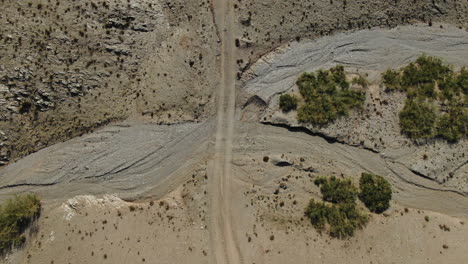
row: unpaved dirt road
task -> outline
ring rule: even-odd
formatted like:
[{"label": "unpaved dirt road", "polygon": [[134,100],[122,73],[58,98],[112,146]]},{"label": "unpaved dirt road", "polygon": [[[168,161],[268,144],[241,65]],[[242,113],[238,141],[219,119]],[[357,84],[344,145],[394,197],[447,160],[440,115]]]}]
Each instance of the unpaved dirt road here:
[{"label": "unpaved dirt road", "polygon": [[[150,227],[140,224],[148,218],[152,224],[155,217],[150,205],[137,213],[129,211],[130,227],[118,227],[130,231],[132,238],[129,248],[135,249],[135,241],[150,229],[159,238],[147,237],[148,253],[160,263],[250,263],[303,263],[323,257],[321,263],[361,263],[363,255],[371,260],[383,259],[387,262],[409,263],[403,260],[391,261],[394,256],[412,258],[415,251],[423,261],[413,263],[428,263],[425,252],[433,253],[434,261],[443,257],[439,250],[445,240],[450,242],[450,251],[465,246],[461,233],[441,231],[438,225],[450,223],[454,230],[466,231],[458,219],[437,215],[441,213],[464,219],[468,217],[468,196],[452,191],[431,180],[420,177],[386,155],[337,142],[330,142],[319,136],[297,130],[245,121],[236,119],[236,60],[237,56],[232,3],[225,0],[214,0],[213,5],[220,43],[220,52],[216,66],[219,70],[219,83],[217,91],[217,116],[204,122],[165,126],[150,124],[116,124],[102,129],[94,133],[46,148],[0,170],[0,201],[20,192],[38,192],[49,204],[51,199],[62,203],[63,199],[82,194],[100,195],[114,193],[119,197],[134,200],[140,198],[157,199],[179,197],[180,203],[174,202],[170,211],[160,213],[183,221]],[[388,218],[378,216],[370,223],[371,227],[360,233],[348,249],[347,241],[330,240],[317,234],[306,221],[301,220],[303,209],[311,196],[312,174],[357,176],[365,170],[384,176],[391,181],[395,191],[393,211]],[[299,63],[287,63],[286,56],[273,66],[260,65],[250,82],[241,91],[257,96],[268,102],[275,94],[288,88],[300,72],[327,64],[314,59],[313,53],[323,54],[322,49],[308,49],[294,58]],[[72,250],[64,250],[63,258],[88,254],[90,250],[77,234]],[[107,229],[102,234],[102,247],[109,251],[109,260],[123,261],[120,244],[115,248],[108,246]],[[377,45],[363,42],[355,50],[351,44],[340,54],[351,59],[354,51],[362,58],[362,53]],[[50,251],[36,250],[47,259],[70,237],[61,237],[53,244],[47,244]],[[284,167],[273,164],[272,159],[284,156],[294,161],[293,165]],[[208,162],[208,185],[190,188],[184,183],[203,184],[206,175],[192,173],[198,170],[204,171]],[[386,259],[374,252],[371,257],[367,249],[371,247],[379,248],[386,254],[397,252]],[[51,225],[42,228],[46,234],[57,231],[57,222],[44,219]],[[411,218],[404,218],[401,212],[405,206],[415,209]],[[283,179],[288,179],[288,187],[276,195],[275,191]],[[77,220],[76,224],[93,226],[89,217]],[[101,209],[97,215],[98,223],[110,216]],[[388,247],[389,240],[379,234],[384,232],[394,235],[392,245]],[[407,249],[409,245],[423,246],[403,253],[396,250]],[[323,45],[334,45],[335,38],[323,39]],[[298,220],[294,222],[284,222],[285,226],[280,226],[275,219]],[[466,254],[449,253],[453,259],[462,259]],[[358,31],[344,37],[361,39]],[[280,197],[286,203],[285,207],[275,207]],[[78,229],[70,224],[65,222],[63,230]],[[435,49],[410,49],[411,54]],[[190,220],[193,215],[200,217],[200,221],[195,224]],[[431,222],[426,224],[423,215],[431,214]],[[327,49],[337,56],[339,49],[333,47]],[[425,243],[434,237],[435,232],[439,232],[428,248]],[[306,66],[308,61],[318,64],[313,67]],[[136,225],[145,231],[133,232]],[[453,49],[459,49],[463,44],[449,46]],[[452,53],[440,47],[441,54]],[[448,35],[455,42],[460,37]],[[182,233],[175,233],[181,227],[185,228]],[[175,218],[171,210],[178,210]],[[273,198],[267,204],[265,197]],[[437,212],[420,212],[420,209]],[[272,62],[265,56],[266,64]],[[145,217],[142,212],[152,212]],[[154,263],[147,257],[146,263]],[[141,257],[138,250],[135,257]],[[449,260],[443,263],[457,263]],[[49,263],[35,261],[29,263]]]},{"label": "unpaved dirt road", "polygon": [[231,194],[232,168],[231,164],[232,156],[232,147],[235,119],[235,41],[233,14],[233,7],[231,2],[223,0],[215,0],[214,5],[215,21],[220,39],[221,43],[220,70],[220,81],[217,98],[217,128],[215,138],[215,148],[214,159],[212,160],[209,172],[211,196],[210,213],[211,228],[210,233],[211,244],[213,253],[211,263],[241,263],[241,259],[234,235],[230,206],[231,200]]}]

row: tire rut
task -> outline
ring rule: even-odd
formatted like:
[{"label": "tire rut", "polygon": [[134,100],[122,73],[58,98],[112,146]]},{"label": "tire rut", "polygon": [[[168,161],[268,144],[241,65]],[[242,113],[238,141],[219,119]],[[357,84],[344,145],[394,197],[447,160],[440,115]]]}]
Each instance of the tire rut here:
[{"label": "tire rut", "polygon": [[217,118],[216,116],[217,127],[215,137],[214,157],[210,165],[210,189],[212,193],[210,205],[210,235],[212,254],[211,263],[242,263],[239,248],[233,230],[231,211],[231,203],[232,167],[231,161],[232,159],[232,143],[234,135],[235,111],[235,80],[236,76],[235,59],[233,9],[232,2],[224,0],[214,0],[213,7],[216,28],[219,35],[221,45],[220,68],[220,83],[217,92]]}]

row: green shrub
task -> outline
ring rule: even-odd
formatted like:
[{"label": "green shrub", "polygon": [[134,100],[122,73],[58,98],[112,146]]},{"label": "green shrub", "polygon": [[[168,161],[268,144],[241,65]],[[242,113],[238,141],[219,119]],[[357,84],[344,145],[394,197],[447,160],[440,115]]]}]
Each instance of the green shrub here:
[{"label": "green shrub", "polygon": [[386,87],[386,91],[400,90],[404,90],[402,89],[400,77],[398,72],[394,70],[389,69],[382,74],[383,82],[384,83]]},{"label": "green shrub", "polygon": [[406,135],[410,138],[415,139],[421,139],[428,138],[432,137],[436,118],[434,107],[431,105],[418,98],[416,99],[412,99],[408,98],[403,109],[399,115],[401,132]]},{"label": "green shrub", "polygon": [[359,77],[353,78],[352,82],[353,84],[357,84],[365,88],[367,88],[369,84],[369,83],[364,77],[360,76]]},{"label": "green shrub", "polygon": [[464,95],[465,95],[465,97],[468,92],[468,69],[467,69],[464,67],[463,67],[460,72],[460,73],[457,78],[457,83],[461,89]]},{"label": "green shrub", "polygon": [[441,92],[438,97],[442,100],[447,100],[451,102],[460,98],[461,97],[465,97],[468,92],[468,70],[463,67],[458,75],[453,74],[447,75],[445,79],[441,80],[439,83],[439,88]]},{"label": "green shrub", "polygon": [[284,112],[288,112],[292,110],[295,110],[297,107],[298,100],[297,99],[294,95],[284,94],[280,96],[280,109]]},{"label": "green shrub", "polygon": [[324,230],[331,207],[322,202],[317,202],[313,199],[311,199],[305,211],[306,216],[308,216],[313,226],[320,231]]},{"label": "green shrub", "polygon": [[392,192],[390,183],[382,177],[380,176],[368,173],[362,173],[360,180],[360,189],[359,198],[366,206],[371,212],[378,213],[382,213],[390,207],[390,201],[392,197]]},{"label": "green shrub", "polygon": [[313,226],[320,232],[324,231],[326,229],[327,223],[329,228],[328,232],[330,236],[342,239],[353,236],[356,229],[364,227],[368,220],[367,216],[358,211],[355,205],[351,203],[347,204],[345,203],[336,205],[336,204],[329,205],[322,202],[317,202],[312,198],[306,209],[305,214],[310,220]]},{"label": "green shrub", "polygon": [[418,97],[430,99],[434,99],[436,98],[435,83],[424,83],[419,86],[418,89],[409,90],[408,95],[409,98],[414,98]]},{"label": "green shrub", "polygon": [[340,114],[343,115],[347,115],[347,110],[354,108],[354,109],[358,109],[362,108],[363,103],[365,100],[365,93],[351,90],[347,89],[340,92],[337,96],[338,103],[338,107],[339,107],[343,108],[346,112],[345,114]]},{"label": "green shrub", "polygon": [[407,66],[403,68],[403,74],[401,78],[401,83],[405,89],[417,87],[417,86],[443,80],[447,75],[451,74],[451,69],[447,66],[442,64],[442,61],[438,58],[422,55],[417,59],[415,63],[411,63]]},{"label": "green shrub", "polygon": [[354,235],[354,233],[357,228],[361,228],[368,222],[368,216],[360,212],[356,206],[355,202],[357,194],[357,190],[349,179],[343,180],[332,177],[328,178],[320,177],[315,180],[315,185],[320,186],[320,190],[323,196],[324,201],[330,202],[330,204],[322,202],[317,202],[312,198],[305,210],[305,215],[310,219],[313,226],[320,231],[324,231],[328,226],[328,232],[330,236],[343,239]]},{"label": "green shrub", "polygon": [[461,88],[462,88],[457,82],[457,78],[452,75],[449,76],[439,83],[439,88],[441,92],[438,97],[442,100],[446,100],[450,101],[456,97],[461,92]]},{"label": "green shrub", "polygon": [[424,98],[436,98],[435,86],[436,82],[444,82],[449,77],[453,75],[453,73],[449,66],[443,65],[440,59],[423,55],[417,59],[415,63],[411,63],[399,71],[389,69],[382,75],[384,84],[385,84],[388,90],[400,90],[407,91],[411,97],[421,96]]},{"label": "green shrub", "polygon": [[318,180],[314,181],[316,185],[320,186],[320,190],[323,196],[323,200],[328,202],[337,203],[354,203],[356,199],[357,194],[357,190],[349,179],[338,179],[333,176],[329,178],[320,177]]},{"label": "green shrub", "polygon": [[323,126],[337,119],[339,115],[337,107],[332,100],[328,97],[324,97],[319,100],[315,100],[308,103],[304,105],[298,109],[298,121],[304,123],[311,123],[315,125]]},{"label": "green shrub", "polygon": [[439,96],[440,100],[447,102],[448,100],[448,109],[439,118],[436,125],[436,136],[444,139],[450,142],[456,142],[463,138],[466,138],[468,134],[468,98],[466,95],[468,91],[468,70],[463,67],[457,75],[453,74],[448,76],[442,81],[439,84],[440,93]]},{"label": "green shrub", "polygon": [[356,229],[362,229],[368,221],[368,216],[364,214],[359,211],[354,203],[345,203],[337,206],[333,206],[334,210],[331,210],[328,219],[330,226],[330,236],[342,239],[353,236]]},{"label": "green shrub", "polygon": [[450,66],[444,65],[441,59],[439,58],[423,55],[416,60],[416,62],[420,69],[420,76],[421,81],[431,82],[438,81],[442,80],[448,74],[452,73]]},{"label": "green shrub", "polygon": [[[308,123],[319,126],[323,126],[332,122],[342,116],[347,116],[352,108],[361,108],[365,99],[365,93],[348,89],[350,85],[347,81],[343,66],[337,66],[326,71],[320,70],[315,73],[303,73],[298,79],[296,83],[302,96],[306,103],[298,109],[298,120],[303,123]],[[360,81],[364,82],[364,78]]]},{"label": "green shrub", "polygon": [[467,135],[468,131],[468,108],[461,103],[460,105],[454,105],[450,106],[449,111],[441,116],[437,122],[436,128],[437,136],[446,140],[449,142],[456,142]]},{"label": "green shrub", "polygon": [[349,84],[346,80],[346,76],[345,74],[344,67],[341,65],[339,65],[335,67],[330,69],[330,71],[332,79],[333,82],[343,89],[348,89],[350,85]]},{"label": "green shrub", "polygon": [[21,234],[27,226],[39,215],[41,208],[40,200],[35,194],[29,194],[28,195],[18,196],[12,199],[10,199],[0,207],[0,251],[4,252],[8,250],[13,246],[21,246],[25,241],[25,237]]},{"label": "green shrub", "polygon": [[[407,99],[404,107],[400,114],[400,124],[401,132],[412,139],[417,139],[438,137],[446,140],[450,142],[454,142],[467,137],[467,101],[466,94],[468,91],[468,70],[462,68],[458,74],[453,72],[450,66],[444,65],[440,59],[433,57],[422,55],[415,62],[408,65],[400,70],[388,70],[382,75],[384,83],[388,90],[402,90],[407,92]],[[436,108],[448,103],[448,109],[441,109],[441,115],[436,115]]]}]

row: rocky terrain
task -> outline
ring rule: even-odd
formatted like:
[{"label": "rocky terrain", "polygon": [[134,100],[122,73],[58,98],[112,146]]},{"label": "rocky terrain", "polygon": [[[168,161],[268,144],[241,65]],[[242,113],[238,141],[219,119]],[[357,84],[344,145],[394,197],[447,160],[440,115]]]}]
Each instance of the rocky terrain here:
[{"label": "rocky terrain", "polygon": [[209,2],[162,1],[158,2],[144,0],[134,1],[79,1],[2,1],[0,19],[2,26],[0,37],[0,56],[1,60],[0,75],[0,153],[2,165],[50,145],[82,134],[113,121],[131,117],[157,123],[175,123],[205,119],[212,113],[213,103],[210,99],[217,81],[214,75],[217,38]]},{"label": "rocky terrain", "polygon": [[239,68],[241,72],[246,70],[262,56],[271,51],[291,41],[300,41],[306,39],[315,39],[341,32],[354,31],[379,27],[389,28],[412,23],[424,23],[437,27],[439,22],[449,23],[454,26],[466,27],[468,22],[466,14],[468,10],[467,1],[445,1],[405,0],[387,1],[379,0],[370,2],[366,1],[327,0],[311,1],[285,1],[279,2],[272,0],[263,1],[243,0],[234,4],[237,18],[237,27],[240,52],[242,57],[239,61]]},{"label": "rocky terrain", "polygon": [[[219,51],[217,46],[218,40],[211,2],[159,1],[141,0],[128,2],[122,0],[98,2],[52,1],[19,1],[1,1],[2,12],[0,19],[2,26],[0,38],[2,64],[0,70],[0,159],[0,165],[4,165],[28,154],[50,145],[88,132],[116,120],[123,120],[131,116],[158,123],[174,123],[203,120],[213,114],[213,92],[218,80],[215,73]],[[237,60],[239,74],[247,69],[264,54],[290,41],[324,36],[338,32],[370,28],[376,26],[387,27],[418,22],[424,22],[436,26],[438,22],[445,22],[457,26],[466,26],[467,1],[376,1],[372,3],[337,1],[310,1],[274,3],[251,1],[239,1],[234,4],[235,24],[237,33],[236,43],[240,50]]]},{"label": "rocky terrain", "polygon": [[[425,0],[371,1],[240,1],[124,0],[100,1],[18,1],[0,1],[0,196],[1,202],[17,194],[36,193],[41,197],[43,209],[40,217],[26,232],[26,244],[3,257],[2,263],[307,263],[461,263],[468,258],[466,247],[468,211],[467,141],[463,140],[454,145],[438,140],[417,144],[400,135],[397,112],[403,107],[405,93],[384,93],[379,76],[385,69],[406,65],[423,53],[439,57],[458,68],[466,64],[468,44],[468,4],[466,0],[447,1]],[[357,205],[371,220],[350,239],[335,239],[314,229],[304,210],[310,199],[319,197],[320,190],[313,182],[320,176],[346,177],[356,184],[363,171],[381,175],[392,184],[393,196],[390,209],[383,214],[372,214],[359,200]],[[321,129],[297,123],[295,111],[285,114],[277,108],[280,93],[297,93],[296,79],[302,72],[329,68],[341,63],[349,75],[364,75],[369,81],[364,109]]]}]

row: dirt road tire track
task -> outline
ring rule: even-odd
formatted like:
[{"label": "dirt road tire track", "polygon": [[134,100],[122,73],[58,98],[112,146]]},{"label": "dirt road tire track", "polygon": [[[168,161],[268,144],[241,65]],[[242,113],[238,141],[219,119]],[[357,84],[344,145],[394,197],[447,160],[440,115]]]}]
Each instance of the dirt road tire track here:
[{"label": "dirt road tire track", "polygon": [[214,0],[213,6],[215,19],[216,24],[221,43],[220,70],[220,81],[217,98],[217,118],[216,116],[217,127],[215,137],[215,145],[214,158],[210,165],[210,188],[211,192],[210,215],[210,235],[212,254],[211,263],[226,263],[233,264],[242,262],[239,250],[233,230],[230,205],[231,201],[232,164],[231,166],[232,154],[232,143],[234,135],[235,111],[235,49],[234,43],[235,39],[235,35],[233,29],[233,8],[230,2],[225,0]]}]

